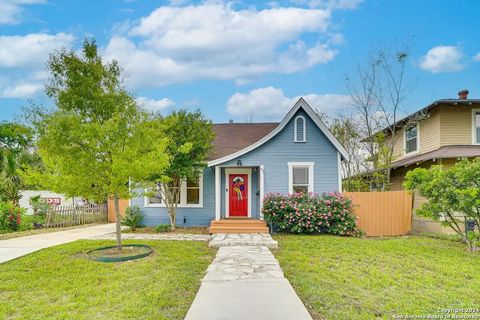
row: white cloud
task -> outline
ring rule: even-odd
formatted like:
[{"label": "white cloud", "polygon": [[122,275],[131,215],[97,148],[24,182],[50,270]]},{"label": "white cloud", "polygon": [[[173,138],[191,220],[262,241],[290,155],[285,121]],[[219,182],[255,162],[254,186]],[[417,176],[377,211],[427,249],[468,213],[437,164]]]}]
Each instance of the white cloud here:
[{"label": "white cloud", "polygon": [[21,15],[23,11],[23,6],[25,5],[45,3],[47,0],[2,0],[0,3],[0,24],[18,24],[21,20]]},{"label": "white cloud", "polygon": [[425,56],[422,57],[420,65],[420,69],[434,73],[448,72],[452,72],[459,71],[463,69],[462,59],[464,55],[459,47],[455,46],[437,46],[430,49]]},{"label": "white cloud", "polygon": [[357,8],[364,0],[293,0],[290,2],[298,4],[306,5],[312,8],[320,8],[337,9],[352,10]]},{"label": "white cloud", "polygon": [[[270,87],[265,87],[252,90],[247,93],[236,93],[230,97],[227,103],[227,112],[244,120],[265,121],[278,121],[285,115],[300,97],[298,96],[292,98],[286,97],[281,89]],[[313,108],[330,115],[340,113],[347,110],[351,105],[351,99],[349,95],[333,94],[318,94],[311,93],[302,96],[309,104]]]},{"label": "white cloud", "polygon": [[156,112],[158,112],[175,105],[174,101],[171,100],[167,98],[159,99],[160,100],[151,99],[144,97],[137,97],[136,101],[140,107],[141,107],[147,111]]},{"label": "white cloud", "polygon": [[21,84],[13,86],[8,86],[3,89],[1,95],[1,97],[6,98],[31,98],[40,91],[42,90],[43,86],[40,84],[32,83],[28,83],[30,84]]},{"label": "white cloud", "polygon": [[53,35],[41,33],[34,33],[23,36],[0,36],[0,68],[11,68],[26,67],[40,69],[44,68],[46,62],[49,54],[55,50],[64,47],[70,47],[75,39],[75,38],[72,34],[58,33]]},{"label": "white cloud", "polygon": [[207,2],[202,4],[179,7],[165,6],[157,9],[134,24],[124,24],[123,31],[127,25],[126,34],[119,34],[111,39],[104,52],[106,59],[117,59],[127,71],[129,84],[134,87],[145,86],[158,86],[198,79],[236,79],[241,78],[245,81],[252,77],[267,73],[291,73],[333,60],[338,51],[327,43],[318,42],[306,43],[301,38],[305,34],[327,35],[331,22],[331,10],[290,7],[278,7],[260,10],[254,8],[235,10],[232,5],[213,2]]},{"label": "white cloud", "polygon": [[480,62],[480,52],[476,54],[473,58],[474,61]]},{"label": "white cloud", "polygon": [[73,44],[75,38],[72,34],[59,33],[55,34],[33,33],[22,36],[0,36],[0,96],[7,98],[30,98],[41,91],[44,82],[47,77],[46,64],[49,54],[63,47],[70,48]]}]

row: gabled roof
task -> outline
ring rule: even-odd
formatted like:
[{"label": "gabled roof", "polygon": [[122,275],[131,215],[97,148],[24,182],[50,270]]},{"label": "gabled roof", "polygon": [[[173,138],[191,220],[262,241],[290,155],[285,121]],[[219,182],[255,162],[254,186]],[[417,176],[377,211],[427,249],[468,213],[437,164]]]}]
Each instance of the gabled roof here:
[{"label": "gabled roof", "polygon": [[255,149],[267,142],[278,134],[289,122],[301,107],[335,147],[344,159],[348,159],[348,155],[346,151],[339,141],[332,134],[316,113],[303,98],[300,98],[279,124],[274,129],[257,141],[237,151],[219,158],[207,162],[209,167],[213,166],[232,160]]},{"label": "gabled roof", "polygon": [[213,124],[213,130],[216,135],[213,143],[213,149],[208,158],[208,160],[218,159],[241,150],[256,142],[264,137],[278,126],[278,122],[274,123],[235,123]]}]

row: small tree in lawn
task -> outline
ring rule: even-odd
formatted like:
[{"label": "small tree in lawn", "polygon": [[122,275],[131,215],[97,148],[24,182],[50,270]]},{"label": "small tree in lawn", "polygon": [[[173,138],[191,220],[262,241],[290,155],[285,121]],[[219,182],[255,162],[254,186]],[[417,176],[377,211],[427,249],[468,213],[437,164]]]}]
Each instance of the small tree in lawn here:
[{"label": "small tree in lawn", "polygon": [[[429,169],[418,168],[408,172],[406,176],[404,187],[409,190],[415,190],[428,199],[417,211],[417,214],[438,221],[454,230],[468,246],[471,251],[475,251],[480,240],[480,157],[472,161],[464,160],[457,163],[453,168],[446,170],[440,166],[434,166]],[[462,227],[466,220],[473,224],[473,230],[463,230]]]},{"label": "small tree in lawn", "polygon": [[170,159],[169,165],[164,171],[150,177],[151,181],[157,185],[157,193],[165,204],[170,218],[171,229],[174,230],[176,225],[176,214],[177,206],[180,201],[180,197],[181,185],[188,179],[195,181],[206,165],[207,156],[212,147],[212,142],[214,138],[211,121],[207,120],[200,111],[190,112],[183,110],[173,112],[168,116],[159,120],[162,126],[162,130],[169,139],[169,143],[166,148],[166,152]]},{"label": "small tree in lawn", "polygon": [[57,108],[51,112],[37,111],[35,123],[38,136],[38,149],[45,165],[45,172],[30,170],[27,175],[29,180],[38,182],[54,191],[65,193],[69,196],[79,196],[104,202],[109,197],[113,197],[116,217],[117,249],[121,251],[121,219],[119,211],[119,199],[132,197],[132,192],[129,186],[129,180],[134,183],[143,181],[153,173],[162,172],[168,162],[168,157],[164,152],[167,140],[163,137],[159,123],[138,108],[134,100],[124,89],[121,79],[121,70],[115,61],[105,64],[98,54],[95,42],[84,41],[83,55],[63,50],[51,56],[49,61],[50,81],[46,87],[46,94],[53,99]]}]

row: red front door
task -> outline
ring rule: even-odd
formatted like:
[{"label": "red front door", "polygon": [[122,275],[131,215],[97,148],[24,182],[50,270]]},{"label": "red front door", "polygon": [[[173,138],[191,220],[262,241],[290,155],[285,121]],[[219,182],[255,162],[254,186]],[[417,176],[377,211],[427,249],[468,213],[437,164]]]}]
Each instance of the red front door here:
[{"label": "red front door", "polygon": [[229,216],[240,217],[238,216],[247,217],[248,215],[248,185],[249,183],[247,174],[228,174],[229,184]]}]

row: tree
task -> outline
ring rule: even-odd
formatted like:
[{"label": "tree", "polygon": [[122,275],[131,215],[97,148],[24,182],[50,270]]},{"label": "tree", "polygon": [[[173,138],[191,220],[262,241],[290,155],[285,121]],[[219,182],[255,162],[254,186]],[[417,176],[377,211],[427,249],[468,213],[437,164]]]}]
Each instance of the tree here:
[{"label": "tree", "polygon": [[168,156],[164,153],[167,141],[162,132],[159,123],[137,107],[134,100],[125,90],[121,78],[121,71],[116,61],[104,64],[99,55],[94,41],[85,41],[83,45],[83,53],[79,55],[72,51],[63,50],[51,55],[48,63],[50,79],[46,87],[46,94],[55,101],[56,109],[52,111],[37,111],[34,123],[37,130],[38,139],[37,143],[39,152],[45,164],[45,172],[30,170],[27,175],[31,181],[36,181],[54,191],[63,193],[70,197],[79,196],[98,201],[104,201],[109,197],[113,197],[115,207],[117,248],[121,251],[121,219],[119,211],[119,199],[133,197],[133,192],[128,183],[140,183],[153,173],[163,172],[168,163]]},{"label": "tree", "polygon": [[[364,138],[362,148],[366,156],[365,172],[373,177],[376,183],[384,183],[387,189],[390,181],[390,163],[395,160],[394,148],[398,139],[396,133],[400,127],[396,124],[402,114],[404,103],[411,91],[411,87],[407,81],[406,68],[409,57],[409,51],[407,46],[395,51],[384,48],[373,50],[363,64],[358,63],[355,71],[356,77],[347,77],[346,84],[352,100],[352,104],[356,112],[354,116],[359,134]],[[425,115],[420,114],[409,119],[402,125],[409,126],[423,119]]]},{"label": "tree", "polygon": [[[425,197],[428,201],[417,210],[417,214],[438,221],[454,230],[468,246],[469,250],[475,251],[480,240],[480,158],[475,158],[472,162],[465,159],[459,162],[449,170],[445,170],[442,166],[433,166],[429,169],[417,168],[407,173],[404,187],[408,190],[413,190],[418,191],[421,196]],[[473,226],[470,230],[466,229],[462,230],[462,224],[467,224],[467,222]]]},{"label": "tree", "polygon": [[176,212],[180,197],[181,184],[188,179],[193,181],[198,180],[199,175],[206,166],[207,157],[212,147],[212,142],[214,138],[211,121],[206,119],[204,115],[198,110],[194,112],[189,112],[185,110],[173,111],[169,116],[158,120],[161,122],[162,130],[169,139],[170,142],[165,151],[168,155],[170,159],[169,165],[164,171],[151,176],[149,180],[157,185],[157,193],[165,204],[170,219],[171,229],[174,230],[176,225]]},{"label": "tree", "polygon": [[33,147],[33,132],[31,128],[16,122],[0,122],[0,199],[11,202],[18,207],[21,196],[20,192],[24,186],[24,182],[21,175],[26,166],[39,166],[40,162]]}]

